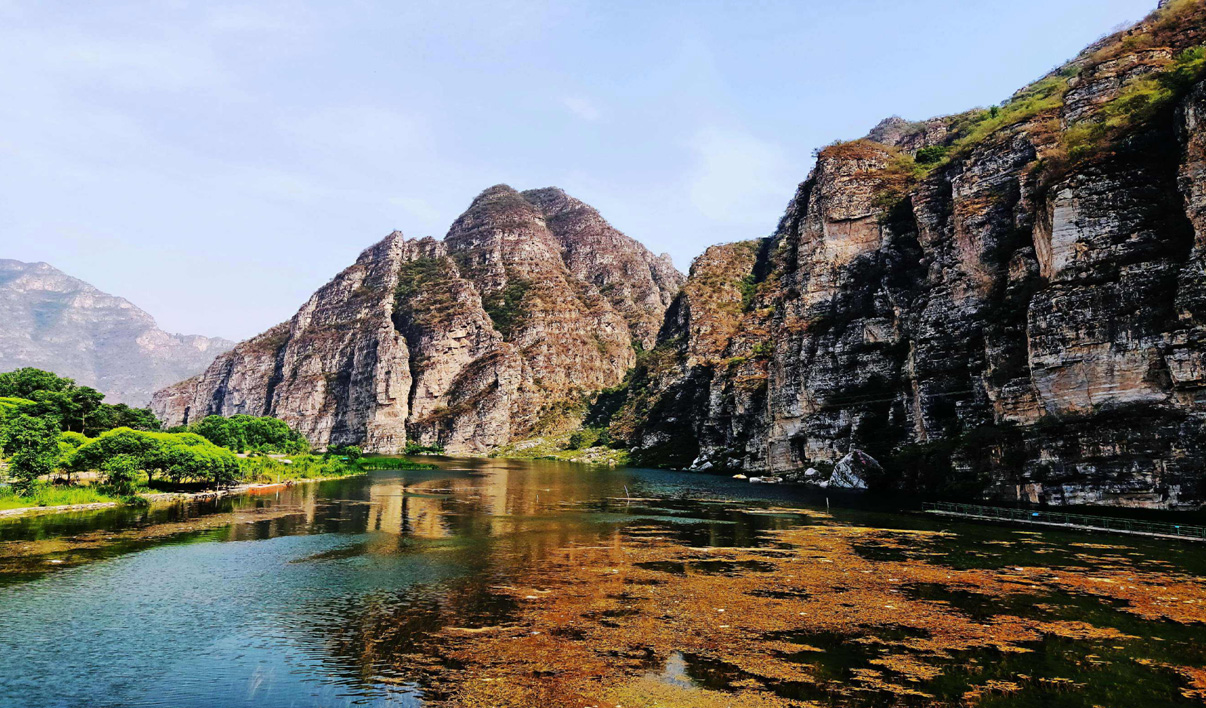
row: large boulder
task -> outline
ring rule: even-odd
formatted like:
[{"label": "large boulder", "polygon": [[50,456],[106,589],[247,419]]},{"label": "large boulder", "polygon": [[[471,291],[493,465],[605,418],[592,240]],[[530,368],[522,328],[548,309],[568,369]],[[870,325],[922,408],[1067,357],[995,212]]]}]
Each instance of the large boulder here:
[{"label": "large boulder", "polygon": [[882,467],[875,459],[863,451],[855,449],[851,451],[836,464],[828,482],[827,488],[863,490],[867,489],[867,479],[883,472]]}]

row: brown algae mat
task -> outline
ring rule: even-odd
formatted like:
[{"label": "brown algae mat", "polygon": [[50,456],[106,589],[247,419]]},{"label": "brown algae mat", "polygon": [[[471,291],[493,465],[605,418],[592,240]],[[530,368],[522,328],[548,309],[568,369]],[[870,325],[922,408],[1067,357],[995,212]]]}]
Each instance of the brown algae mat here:
[{"label": "brown algae mat", "polygon": [[[1206,584],[1201,580],[1088,542],[1061,565],[962,569],[943,563],[950,534],[835,525],[818,518],[823,524],[771,532],[771,543],[757,548],[693,548],[676,544],[655,525],[618,530],[610,544],[564,548],[523,576],[523,583],[491,588],[518,608],[503,625],[444,628],[392,659],[398,681],[423,683],[438,703],[461,706],[595,706],[604,707],[894,705],[1052,705],[1201,704],[1206,697],[1206,669],[1170,661],[1164,645],[1189,645],[1179,655],[1203,651],[1196,634],[1206,641]],[[995,544],[1045,550],[1039,534],[1017,533]],[[1148,625],[1182,632],[1181,640],[1146,632]]]}]

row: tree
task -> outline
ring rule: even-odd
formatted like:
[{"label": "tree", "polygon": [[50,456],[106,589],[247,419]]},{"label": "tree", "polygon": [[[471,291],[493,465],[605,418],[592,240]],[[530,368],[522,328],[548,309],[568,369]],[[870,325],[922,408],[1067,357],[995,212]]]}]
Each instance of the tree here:
[{"label": "tree", "polygon": [[4,453],[10,455],[10,470],[14,479],[13,486],[19,493],[26,494],[35,486],[39,477],[51,474],[59,463],[58,430],[53,423],[45,419],[23,414],[19,414],[6,419],[4,427]]},{"label": "tree", "polygon": [[103,404],[104,394],[89,387],[76,385],[73,380],[34,368],[25,368],[0,375],[0,410],[16,408],[29,415],[53,419],[62,430],[77,432],[93,437],[105,431],[121,427],[143,430],[160,430],[160,423],[148,409],[136,409],[123,404]]},{"label": "tree", "polygon": [[89,419],[102,407],[103,393],[87,387],[75,387],[64,390],[45,390],[33,392],[31,398],[35,405],[26,409],[30,414],[56,419],[63,430],[85,433],[89,426]]},{"label": "tree", "polygon": [[94,437],[105,431],[121,427],[126,427],[137,430],[152,431],[161,431],[161,423],[148,408],[132,408],[125,404],[101,404],[89,419],[84,434]]},{"label": "tree", "polygon": [[240,427],[233,419],[217,415],[209,415],[191,427],[189,431],[205,438],[216,445],[240,452],[245,449],[245,440],[242,436]]},{"label": "tree", "polygon": [[138,477],[141,467],[140,461],[135,456],[126,454],[119,454],[105,461],[101,467],[104,483],[120,496],[130,496],[136,493]]},{"label": "tree", "polygon": [[68,484],[70,483],[72,469],[70,465],[71,459],[77,449],[91,440],[82,434],[75,432],[68,431],[59,433],[58,438],[57,445],[59,452],[59,459],[57,464],[57,468],[66,472]]},{"label": "tree", "polygon": [[4,373],[0,373],[0,397],[10,397],[30,399],[35,392],[42,391],[66,391],[76,386],[74,380],[58,376],[50,372],[31,367],[27,367]]},{"label": "tree", "polygon": [[189,431],[200,435],[216,445],[240,452],[248,450],[253,451],[287,453],[300,453],[308,450],[308,443],[302,435],[289,427],[284,421],[268,416],[260,417],[245,415],[237,415],[227,418],[215,414],[204,418],[190,427]]}]

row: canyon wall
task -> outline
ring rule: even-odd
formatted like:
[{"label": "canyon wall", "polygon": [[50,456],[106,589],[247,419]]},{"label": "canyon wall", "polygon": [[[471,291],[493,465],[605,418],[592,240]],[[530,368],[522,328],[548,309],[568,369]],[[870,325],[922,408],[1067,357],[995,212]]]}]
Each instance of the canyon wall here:
[{"label": "canyon wall", "polygon": [[1202,2],[1173,2],[1132,29],[1108,37],[998,107],[917,123],[889,118],[864,139],[828,146],[790,203],[773,237],[714,247],[701,256],[667,315],[657,347],[638,363],[625,404],[611,420],[612,435],[632,447],[636,460],[666,466],[782,473],[832,465],[853,449],[864,450],[885,464],[873,487],[1026,501],[1180,507],[1206,498],[1204,461],[1206,277],[1206,83],[1202,83],[1206,11]]}]

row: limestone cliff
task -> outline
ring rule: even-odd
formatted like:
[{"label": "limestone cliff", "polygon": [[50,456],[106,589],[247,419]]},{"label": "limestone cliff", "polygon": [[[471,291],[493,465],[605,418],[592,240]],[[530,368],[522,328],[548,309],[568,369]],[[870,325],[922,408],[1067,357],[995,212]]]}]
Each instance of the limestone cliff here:
[{"label": "limestone cliff", "polygon": [[827,146],[791,202],[774,235],[760,242],[714,247],[701,256],[669,311],[656,348],[639,362],[624,406],[611,421],[612,435],[632,446],[637,459],[664,465],[784,472],[835,462],[852,449],[862,449],[885,463],[880,488],[1037,501],[1178,507],[1206,499],[1206,234],[1206,49],[1206,2],[1169,2],[1141,24],[1105,39],[996,108],[915,123],[890,118],[861,140]]},{"label": "limestone cliff", "polygon": [[502,185],[485,190],[453,225],[444,240],[408,240],[396,232],[363,253],[354,264],[313,295],[291,320],[237,346],[201,375],[156,393],[152,408],[170,426],[213,414],[273,415],[288,421],[316,445],[357,444],[372,452],[395,452],[408,441],[442,445],[450,452],[483,452],[528,434],[591,391],[618,384],[636,360],[636,344],[652,343],[662,314],[683,280],[664,257],[657,257],[609,225],[595,210],[553,188],[521,193]]},{"label": "limestone cliff", "polygon": [[105,393],[107,402],[145,407],[155,390],[204,369],[217,355],[229,349],[235,343],[220,338],[171,334],[160,329],[151,316],[125,299],[106,293],[47,264],[0,259],[0,372],[30,366],[48,370]]}]

